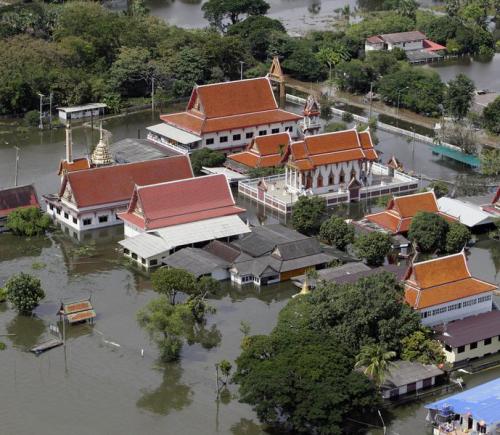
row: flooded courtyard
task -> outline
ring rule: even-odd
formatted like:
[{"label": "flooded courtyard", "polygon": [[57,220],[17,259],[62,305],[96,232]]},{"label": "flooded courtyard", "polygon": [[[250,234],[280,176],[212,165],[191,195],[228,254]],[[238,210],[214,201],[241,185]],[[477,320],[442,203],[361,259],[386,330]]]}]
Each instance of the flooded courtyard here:
[{"label": "flooded courtyard", "polygon": [[[25,239],[6,234],[0,235],[0,286],[12,274],[24,271],[40,277],[46,296],[32,318],[19,316],[4,304],[0,304],[0,340],[7,344],[7,350],[0,352],[1,369],[0,374],[0,434],[52,434],[59,433],[86,434],[90,432],[102,434],[233,434],[257,435],[264,432],[250,407],[238,401],[236,385],[230,385],[231,395],[216,400],[216,381],[215,364],[223,359],[233,362],[240,352],[240,321],[250,324],[252,334],[268,333],[275,325],[279,311],[297,290],[289,283],[256,289],[252,285],[237,289],[228,283],[209,301],[218,310],[205,325],[204,335],[218,345],[208,350],[201,344],[184,345],[179,363],[163,365],[158,362],[156,348],[136,322],[136,312],[155,296],[147,274],[127,265],[118,251],[116,242],[122,238],[122,228],[113,227],[91,232],[81,241],[60,229],[46,238]],[[3,126],[0,136],[0,186],[14,184],[14,144],[20,147],[19,184],[34,183],[39,195],[55,192],[60,184],[56,173],[59,160],[64,156],[64,130],[20,132]],[[29,348],[49,335],[49,325],[57,322],[56,313],[62,298],[74,298],[90,295],[97,314],[96,324],[68,327],[66,348],[59,347],[37,357],[28,352]],[[408,169],[413,166],[432,176],[450,179],[465,169],[432,156],[427,145],[417,143],[413,146],[400,137],[379,131],[380,145],[385,160],[394,152]],[[500,243],[485,239],[478,242],[470,251],[469,263],[473,275],[497,284],[500,280]],[[422,402],[395,408],[388,434],[428,434]],[[144,127],[157,121],[149,111],[107,121],[104,127],[113,133],[113,140],[144,135]],[[284,219],[244,199],[237,199],[247,209],[249,220],[254,223],[269,223]],[[97,135],[82,127],[74,130],[75,156],[84,155],[97,140]],[[375,208],[367,203],[342,205],[338,211],[342,215],[356,217]],[[500,368],[463,378],[470,386],[500,376]]]}]

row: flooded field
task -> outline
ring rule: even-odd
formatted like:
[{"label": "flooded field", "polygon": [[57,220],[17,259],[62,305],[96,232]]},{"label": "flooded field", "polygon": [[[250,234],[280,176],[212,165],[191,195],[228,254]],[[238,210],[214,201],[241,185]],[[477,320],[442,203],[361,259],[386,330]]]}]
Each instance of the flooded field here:
[{"label": "flooded field", "polygon": [[[289,283],[257,289],[251,286],[240,289],[227,285],[210,300],[218,312],[209,318],[206,331],[219,345],[209,350],[198,344],[184,346],[180,363],[163,365],[157,362],[157,351],[136,321],[136,312],[157,295],[152,291],[148,275],[128,266],[123,261],[115,242],[123,237],[121,228],[111,228],[89,233],[88,239],[79,242],[63,231],[58,231],[47,238],[22,239],[6,234],[0,235],[0,286],[12,274],[22,271],[32,273],[41,279],[47,296],[31,318],[20,316],[0,303],[0,340],[7,344],[8,349],[0,353],[0,434],[46,434],[71,433],[77,435],[92,432],[102,434],[216,434],[255,435],[264,433],[250,407],[238,402],[236,386],[230,386],[232,396],[216,402],[214,364],[223,359],[234,361],[240,351],[240,321],[249,322],[252,333],[268,333],[275,325],[278,313],[296,290]],[[60,182],[56,174],[59,159],[64,156],[64,130],[41,132],[34,130],[22,134],[1,126],[0,143],[0,186],[12,185],[14,174],[14,144],[20,147],[20,183],[34,183],[40,195],[56,191]],[[57,321],[56,313],[62,298],[91,295],[97,315],[95,325],[81,325],[68,328],[67,346],[57,348],[37,357],[26,351],[49,334],[49,326]],[[408,168],[413,164],[439,177],[453,177],[459,169],[428,156],[426,144],[416,144],[414,154],[404,138],[379,132],[380,146],[386,160],[394,152]],[[498,242],[483,240],[470,250],[470,272],[483,279],[499,283],[500,247]],[[427,433],[422,405],[418,403],[395,409],[390,433],[423,435]],[[105,127],[113,133],[113,140],[144,135],[144,127],[157,121],[147,112],[106,121]],[[83,155],[98,138],[85,128],[74,130],[75,156]],[[248,209],[249,219],[254,223],[274,222],[283,219],[244,200],[237,200]],[[338,213],[355,217],[370,209],[369,204],[342,205]],[[470,386],[500,375],[500,370],[492,370],[466,379]],[[87,250],[78,249],[83,243],[95,247]]]}]

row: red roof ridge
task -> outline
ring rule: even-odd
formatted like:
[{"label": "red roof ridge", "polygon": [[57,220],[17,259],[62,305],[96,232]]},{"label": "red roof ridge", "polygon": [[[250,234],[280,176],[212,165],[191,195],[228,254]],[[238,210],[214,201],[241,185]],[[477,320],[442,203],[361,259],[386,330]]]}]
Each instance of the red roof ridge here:
[{"label": "red roof ridge", "polygon": [[201,85],[195,84],[195,88],[201,88],[212,87],[230,84],[234,84],[240,82],[244,82],[261,80],[265,80],[270,81],[268,77],[264,76],[265,77],[244,78],[246,79],[219,82],[215,83],[210,83]]},{"label": "red roof ridge", "polygon": [[[465,251],[462,249],[460,252],[440,257],[433,258],[428,260],[420,261],[418,263],[414,263],[413,266],[430,263],[430,262],[439,261],[453,257],[459,256],[463,256],[466,264],[467,264],[465,255]],[[469,274],[470,276],[470,272],[469,270]]]}]

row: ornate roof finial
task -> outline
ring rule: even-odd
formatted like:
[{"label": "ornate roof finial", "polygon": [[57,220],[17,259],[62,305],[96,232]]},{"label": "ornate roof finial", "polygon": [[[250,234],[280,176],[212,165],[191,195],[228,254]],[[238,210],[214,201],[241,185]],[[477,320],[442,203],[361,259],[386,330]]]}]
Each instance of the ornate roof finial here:
[{"label": "ornate roof finial", "polygon": [[107,142],[108,141],[104,140],[103,133],[102,122],[101,120],[100,127],[100,139],[97,145],[92,154],[91,160],[93,165],[97,166],[101,166],[110,165],[113,163]]}]

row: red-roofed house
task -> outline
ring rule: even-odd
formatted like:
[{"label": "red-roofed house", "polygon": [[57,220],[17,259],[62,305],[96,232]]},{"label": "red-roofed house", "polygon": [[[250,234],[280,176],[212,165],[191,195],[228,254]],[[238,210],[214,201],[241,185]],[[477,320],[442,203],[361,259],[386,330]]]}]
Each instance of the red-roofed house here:
[{"label": "red-roofed house", "polygon": [[229,241],[251,231],[238,215],[246,211],[236,206],[227,178],[223,175],[219,174],[145,186],[136,186],[127,210],[118,216],[124,221],[126,239],[120,242],[126,255],[147,267],[158,265],[162,259],[179,249],[189,246],[198,247],[213,240],[222,240]]},{"label": "red-roofed house", "polygon": [[160,116],[163,123],[148,128],[148,139],[165,146],[171,147],[182,152],[188,152],[194,149],[205,147],[218,150],[225,153],[237,150],[242,150],[254,137],[288,131],[293,136],[298,135],[298,123],[302,120],[302,116],[280,109],[274,96],[270,81],[267,77],[204,85],[194,87],[186,111]]},{"label": "red-roofed house", "polygon": [[36,191],[33,185],[24,185],[1,189],[0,192],[0,232],[5,231],[5,222],[9,213],[19,208],[34,207],[40,208],[40,206]]},{"label": "red-roofed house", "polygon": [[255,137],[247,147],[245,151],[229,155],[226,164],[230,168],[239,172],[244,173],[251,169],[276,167],[282,165],[283,156],[291,142],[291,138],[289,132],[285,132],[275,134]]},{"label": "red-roofed house", "polygon": [[459,253],[413,264],[408,270],[405,279],[405,301],[421,314],[422,324],[431,326],[481,313],[492,311],[492,295],[497,286],[487,282],[472,277],[467,265],[465,253]]},{"label": "red-roofed house", "polygon": [[366,215],[365,219],[378,226],[383,230],[393,234],[403,234],[408,232],[412,219],[418,212],[426,212],[438,214],[450,221],[455,221],[456,219],[440,211],[437,202],[435,195],[433,191],[425,192],[402,196],[392,198],[387,206],[386,210],[378,213]]},{"label": "red-roofed house", "polygon": [[59,193],[45,196],[47,204],[47,212],[56,219],[79,231],[120,224],[123,222],[116,217],[118,213],[124,211],[127,207],[136,185],[142,186],[152,184],[189,178],[194,177],[189,156],[174,156],[166,158],[127,164],[101,167],[71,172],[64,174]]},{"label": "red-roofed house", "polygon": [[359,197],[359,188],[364,185],[369,185],[371,181],[371,164],[379,158],[374,148],[369,131],[358,132],[354,129],[347,130],[310,136],[306,136],[302,141],[292,143],[288,148],[283,159],[286,163],[286,183],[290,191],[297,192],[308,190],[315,194],[321,194],[340,189],[349,189],[353,200]]}]

